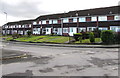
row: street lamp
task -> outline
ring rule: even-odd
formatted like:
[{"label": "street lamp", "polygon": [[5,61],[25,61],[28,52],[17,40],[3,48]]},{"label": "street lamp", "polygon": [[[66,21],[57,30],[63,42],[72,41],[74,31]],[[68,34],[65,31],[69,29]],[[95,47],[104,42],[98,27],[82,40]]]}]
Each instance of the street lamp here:
[{"label": "street lamp", "polygon": [[[6,26],[7,24],[7,13],[5,11],[4,14],[6,14]],[[5,26],[5,35],[7,35],[7,31]]]},{"label": "street lamp", "polygon": [[5,11],[4,14],[6,14],[6,24],[7,22],[7,13]]}]

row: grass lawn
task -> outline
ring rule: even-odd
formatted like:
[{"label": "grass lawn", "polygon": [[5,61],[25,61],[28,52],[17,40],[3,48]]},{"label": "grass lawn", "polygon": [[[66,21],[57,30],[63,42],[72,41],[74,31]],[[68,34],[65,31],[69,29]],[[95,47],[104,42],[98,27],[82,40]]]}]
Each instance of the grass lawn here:
[{"label": "grass lawn", "polygon": [[37,40],[32,42],[47,42],[60,43],[64,43],[68,41],[69,39],[69,37],[59,36],[48,36],[41,39],[39,39]]},{"label": "grass lawn", "polygon": [[48,36],[32,36],[28,37],[23,37],[15,39],[14,40],[27,42],[31,41],[32,42],[42,38],[46,37]]},{"label": "grass lawn", "polygon": [[34,36],[28,37],[26,36],[15,39],[14,39],[11,37],[10,37],[5,40],[9,40],[7,41],[12,40],[20,41],[27,42],[45,42],[58,43],[64,43],[68,41],[69,39],[69,37],[61,36],[53,36],[46,35],[42,36]]},{"label": "grass lawn", "polygon": [[[53,36],[46,35],[42,36],[32,36],[28,37],[26,36],[15,39],[11,38],[13,37],[9,37],[5,40],[14,40],[26,42],[44,42],[57,43],[65,43],[69,41],[69,38],[72,38],[72,37],[58,36]],[[81,44],[82,43],[91,43],[89,39],[86,39],[82,40]],[[101,42],[101,38],[95,38],[95,43],[97,43]],[[80,41],[75,41],[77,42],[73,42],[76,43],[80,43]],[[70,40],[71,40],[72,39],[70,39]]]},{"label": "grass lawn", "polygon": [[[86,39],[82,40],[81,44],[82,43],[91,43],[89,39]],[[101,38],[95,38],[95,43],[97,43],[101,42]],[[76,41],[75,43],[80,43],[80,41]]]}]

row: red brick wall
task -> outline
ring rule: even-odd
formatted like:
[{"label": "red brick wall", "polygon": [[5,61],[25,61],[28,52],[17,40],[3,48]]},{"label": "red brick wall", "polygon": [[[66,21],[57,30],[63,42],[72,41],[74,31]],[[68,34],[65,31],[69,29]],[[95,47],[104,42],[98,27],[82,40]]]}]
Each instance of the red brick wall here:
[{"label": "red brick wall", "polygon": [[114,16],[107,16],[107,20],[114,20]]},{"label": "red brick wall", "polygon": [[61,23],[61,20],[58,20],[58,23]]},{"label": "red brick wall", "polygon": [[89,22],[87,21],[91,21],[91,17],[86,17],[86,21]]}]

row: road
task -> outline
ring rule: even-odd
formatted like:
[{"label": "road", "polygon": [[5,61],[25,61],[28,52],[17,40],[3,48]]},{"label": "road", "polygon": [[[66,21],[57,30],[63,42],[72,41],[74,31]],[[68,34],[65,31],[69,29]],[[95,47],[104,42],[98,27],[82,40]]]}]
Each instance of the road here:
[{"label": "road", "polygon": [[3,60],[2,69],[2,75],[7,76],[107,76],[118,76],[118,48],[83,48],[57,47],[32,45],[15,44],[11,43],[3,43],[3,54],[6,53],[11,54],[7,52],[11,52],[16,53],[20,52],[27,55],[26,57],[20,58]]}]

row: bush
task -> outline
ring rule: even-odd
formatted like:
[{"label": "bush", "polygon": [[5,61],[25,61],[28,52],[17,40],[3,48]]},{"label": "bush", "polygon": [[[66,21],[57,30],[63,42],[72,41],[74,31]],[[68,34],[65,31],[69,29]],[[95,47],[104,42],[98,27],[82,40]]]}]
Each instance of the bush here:
[{"label": "bush", "polygon": [[94,33],[94,37],[96,38],[100,38],[101,36],[101,30],[96,29],[92,32]]},{"label": "bush", "polygon": [[94,32],[93,34],[93,32],[89,32],[89,38],[91,43],[95,42]]},{"label": "bush", "polygon": [[13,39],[19,38],[19,34],[18,34],[14,32],[12,35]]},{"label": "bush", "polygon": [[105,30],[101,32],[101,38],[103,43],[108,44],[113,43],[114,42],[114,38],[115,36],[113,31],[111,30]]},{"label": "bush", "polygon": [[78,33],[74,34],[74,39],[77,41],[79,41],[79,37],[82,37],[82,33]]},{"label": "bush", "polygon": [[89,39],[89,32],[82,32],[82,39]]},{"label": "bush", "polygon": [[118,33],[115,33],[115,41],[116,43],[120,43],[120,32],[116,32]]},{"label": "bush", "polygon": [[78,38],[81,44],[82,42],[82,36]]},{"label": "bush", "polygon": [[30,37],[32,33],[31,31],[27,31],[28,38],[29,37]]}]

